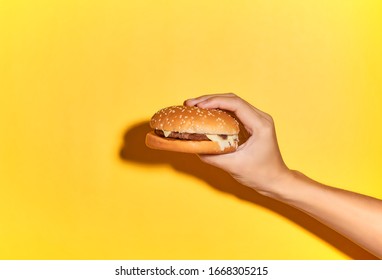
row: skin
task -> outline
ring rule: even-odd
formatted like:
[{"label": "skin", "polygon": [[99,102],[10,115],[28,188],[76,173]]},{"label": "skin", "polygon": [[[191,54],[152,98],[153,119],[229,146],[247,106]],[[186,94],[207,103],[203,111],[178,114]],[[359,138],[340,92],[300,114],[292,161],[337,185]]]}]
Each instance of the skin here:
[{"label": "skin", "polygon": [[220,155],[199,155],[200,159],[207,163],[220,168],[227,172],[240,183],[253,189],[261,194],[275,199],[292,206],[306,213],[354,242],[379,258],[382,258],[382,200],[356,193],[324,185],[309,178],[296,170],[290,170],[284,162],[279,149],[273,120],[270,115],[258,109],[234,94],[222,94],[206,95],[184,101],[185,106],[197,106],[201,108],[219,108],[233,112],[242,123],[249,135],[248,140],[233,153]]}]

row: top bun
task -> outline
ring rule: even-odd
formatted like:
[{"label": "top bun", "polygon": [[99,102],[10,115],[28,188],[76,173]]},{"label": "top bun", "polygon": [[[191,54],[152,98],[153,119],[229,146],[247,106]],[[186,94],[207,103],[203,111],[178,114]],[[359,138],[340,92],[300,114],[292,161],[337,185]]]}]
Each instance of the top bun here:
[{"label": "top bun", "polygon": [[151,128],[169,131],[174,131],[182,133],[214,134],[234,135],[239,133],[239,125],[237,120],[224,111],[219,109],[205,109],[197,107],[179,106],[172,106],[162,109],[156,113],[155,113],[150,122]]}]

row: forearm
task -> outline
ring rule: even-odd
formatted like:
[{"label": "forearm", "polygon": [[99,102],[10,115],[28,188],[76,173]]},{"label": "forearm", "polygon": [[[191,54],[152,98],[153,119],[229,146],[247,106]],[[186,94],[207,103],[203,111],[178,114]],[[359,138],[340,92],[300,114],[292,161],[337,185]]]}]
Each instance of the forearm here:
[{"label": "forearm", "polygon": [[279,182],[277,187],[273,188],[273,192],[267,195],[294,207],[308,214],[343,235],[372,253],[382,259],[382,201],[371,197],[327,186],[314,181],[302,174],[296,171],[291,171],[290,176],[286,176]]}]

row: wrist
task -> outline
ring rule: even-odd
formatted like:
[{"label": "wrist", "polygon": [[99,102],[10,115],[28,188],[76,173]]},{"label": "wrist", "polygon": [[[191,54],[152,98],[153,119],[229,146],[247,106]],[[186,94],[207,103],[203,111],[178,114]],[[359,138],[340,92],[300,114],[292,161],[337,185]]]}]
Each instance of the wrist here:
[{"label": "wrist", "polygon": [[282,201],[288,200],[292,198],[295,191],[296,193],[296,188],[297,183],[303,175],[299,172],[295,170],[286,169],[281,172],[271,180],[267,184],[266,188],[261,188],[258,192],[263,195],[268,197]]}]

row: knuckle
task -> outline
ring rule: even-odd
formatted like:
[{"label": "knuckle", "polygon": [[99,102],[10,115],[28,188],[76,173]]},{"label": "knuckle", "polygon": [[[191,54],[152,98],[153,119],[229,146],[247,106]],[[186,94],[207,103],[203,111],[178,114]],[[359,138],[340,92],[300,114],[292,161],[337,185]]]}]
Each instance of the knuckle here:
[{"label": "knuckle", "polygon": [[268,114],[266,114],[266,115],[268,119],[271,124],[274,124],[274,120],[272,116]]},{"label": "knuckle", "polygon": [[273,123],[270,119],[264,118],[260,120],[259,125],[260,129],[264,131],[269,131],[273,130]]},{"label": "knuckle", "polygon": [[274,123],[274,120],[272,116],[269,114],[265,112],[261,112],[261,115],[263,120],[271,125],[275,124]]},{"label": "knuckle", "polygon": [[235,103],[242,106],[243,105],[247,105],[246,101],[241,98],[240,97],[235,95],[234,97],[233,95],[233,99],[232,102],[236,102]]}]

